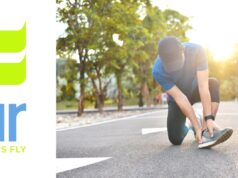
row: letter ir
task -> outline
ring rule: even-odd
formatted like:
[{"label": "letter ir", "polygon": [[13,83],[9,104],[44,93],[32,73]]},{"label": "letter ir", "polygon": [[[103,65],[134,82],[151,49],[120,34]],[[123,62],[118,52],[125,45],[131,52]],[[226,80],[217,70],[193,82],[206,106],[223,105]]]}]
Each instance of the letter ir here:
[{"label": "letter ir", "polygon": [[[20,112],[25,111],[26,111],[26,104],[22,104],[18,106],[15,105],[17,104],[9,104],[9,136],[9,140],[10,142],[14,142],[16,141],[17,133],[17,116]],[[4,125],[5,123],[5,119],[4,104],[0,104],[0,142],[4,142],[5,140],[5,134],[4,136],[5,129]]]}]

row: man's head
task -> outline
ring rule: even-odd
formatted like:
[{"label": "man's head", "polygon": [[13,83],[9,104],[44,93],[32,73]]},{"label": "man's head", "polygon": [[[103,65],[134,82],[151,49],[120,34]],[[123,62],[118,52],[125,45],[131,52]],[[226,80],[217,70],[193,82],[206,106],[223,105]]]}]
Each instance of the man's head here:
[{"label": "man's head", "polygon": [[159,56],[161,60],[166,72],[170,73],[178,70],[182,68],[184,64],[184,49],[181,43],[177,38],[170,36],[164,38],[160,41],[158,49],[159,53]]}]

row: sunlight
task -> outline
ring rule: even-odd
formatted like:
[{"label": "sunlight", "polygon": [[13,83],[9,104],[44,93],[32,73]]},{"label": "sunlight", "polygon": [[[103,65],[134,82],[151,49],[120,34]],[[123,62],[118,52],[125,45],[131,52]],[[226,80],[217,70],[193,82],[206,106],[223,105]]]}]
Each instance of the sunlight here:
[{"label": "sunlight", "polygon": [[201,45],[206,48],[210,49],[213,54],[215,60],[225,60],[229,58],[232,54],[234,50],[233,44],[238,43],[238,23],[234,23],[237,21],[238,10],[237,12],[237,1],[233,0],[225,1],[226,0],[216,1],[212,1],[202,0],[198,1],[184,0],[176,1],[178,0],[152,0],[157,6],[163,9],[169,8],[177,10],[190,18],[189,23],[193,28],[185,34],[188,36],[190,42],[196,43]]},{"label": "sunlight", "polygon": [[232,55],[232,54],[234,51],[234,46],[230,44],[230,45],[226,43],[222,43],[218,44],[214,44],[210,46],[212,47],[209,47],[209,48],[212,53],[214,60],[218,61],[225,60],[229,59]]}]

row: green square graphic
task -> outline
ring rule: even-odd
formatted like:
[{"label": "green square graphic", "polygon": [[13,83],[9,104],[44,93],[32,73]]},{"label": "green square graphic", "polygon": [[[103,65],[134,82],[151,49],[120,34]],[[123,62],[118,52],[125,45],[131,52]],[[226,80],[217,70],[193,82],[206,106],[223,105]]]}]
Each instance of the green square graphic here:
[{"label": "green square graphic", "polygon": [[[14,30],[16,31],[10,30],[4,30],[0,31],[0,53],[18,53],[24,50],[26,46],[26,22],[23,27],[19,30]],[[18,85],[24,82],[26,78],[26,54],[21,61],[22,62],[14,63],[0,63],[0,85]]]}]

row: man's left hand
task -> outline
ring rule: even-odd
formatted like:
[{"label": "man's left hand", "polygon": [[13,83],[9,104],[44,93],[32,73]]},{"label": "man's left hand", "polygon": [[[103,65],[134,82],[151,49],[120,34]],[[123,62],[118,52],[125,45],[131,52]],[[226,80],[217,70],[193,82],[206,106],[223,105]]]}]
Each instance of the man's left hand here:
[{"label": "man's left hand", "polygon": [[213,134],[214,130],[218,130],[221,128],[216,124],[217,123],[213,120],[210,119],[206,121],[207,126],[210,136],[213,137]]}]

